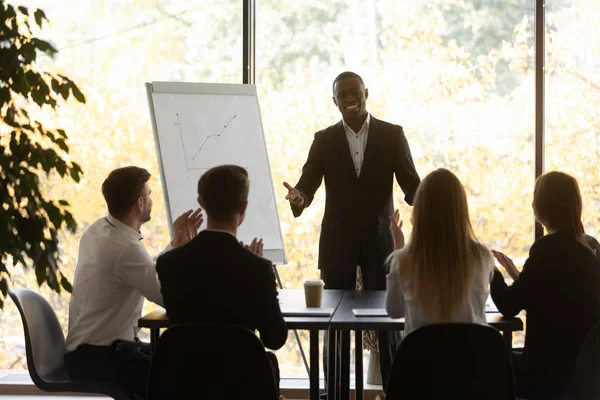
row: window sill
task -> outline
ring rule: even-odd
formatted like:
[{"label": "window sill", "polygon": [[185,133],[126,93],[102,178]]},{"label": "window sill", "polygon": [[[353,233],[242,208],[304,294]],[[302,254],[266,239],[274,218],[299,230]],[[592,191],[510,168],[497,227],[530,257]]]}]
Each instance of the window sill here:
[{"label": "window sill", "polygon": [[[0,396],[5,395],[30,395],[43,396],[50,395],[55,396],[59,395],[72,396],[74,393],[50,393],[42,391],[35,386],[26,370],[0,370]],[[280,383],[281,389],[281,394],[287,399],[309,399],[309,380],[306,378],[282,378]],[[374,400],[377,395],[382,393],[381,386],[375,385],[364,384],[364,400]],[[322,393],[324,390],[324,381],[321,379],[320,384]],[[352,379],[350,383],[352,392],[354,392],[354,380]],[[102,396],[90,395],[85,394],[80,396],[98,397]],[[353,393],[351,393],[351,398],[354,398]]]}]

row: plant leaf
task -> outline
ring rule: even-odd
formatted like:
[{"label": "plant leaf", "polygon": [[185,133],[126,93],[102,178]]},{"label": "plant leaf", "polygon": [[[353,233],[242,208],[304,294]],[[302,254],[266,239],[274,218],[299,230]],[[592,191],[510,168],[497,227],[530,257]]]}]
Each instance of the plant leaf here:
[{"label": "plant leaf", "polygon": [[61,285],[68,293],[72,293],[73,288],[72,285],[68,279],[61,273]]},{"label": "plant leaf", "polygon": [[8,287],[9,287],[7,279],[4,276],[1,280],[0,278],[0,292],[1,292],[3,297],[7,297],[6,296],[8,292]]},{"label": "plant leaf", "polygon": [[85,104],[86,102],[85,96],[83,94],[79,89],[74,83],[72,83],[71,88],[73,94],[76,99],[81,103]]},{"label": "plant leaf", "polygon": [[39,9],[36,9],[35,13],[34,11],[34,17],[37,25],[41,28],[42,26],[43,21],[46,20],[47,22],[47,18],[43,10]]}]

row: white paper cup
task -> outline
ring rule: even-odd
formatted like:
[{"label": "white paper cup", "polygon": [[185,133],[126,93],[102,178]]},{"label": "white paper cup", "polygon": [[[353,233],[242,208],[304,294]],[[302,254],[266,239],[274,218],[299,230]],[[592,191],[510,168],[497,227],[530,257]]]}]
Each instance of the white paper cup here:
[{"label": "white paper cup", "polygon": [[306,307],[313,308],[318,308],[322,307],[322,302],[324,286],[324,281],[320,280],[308,280],[304,282],[305,299],[306,303]]}]

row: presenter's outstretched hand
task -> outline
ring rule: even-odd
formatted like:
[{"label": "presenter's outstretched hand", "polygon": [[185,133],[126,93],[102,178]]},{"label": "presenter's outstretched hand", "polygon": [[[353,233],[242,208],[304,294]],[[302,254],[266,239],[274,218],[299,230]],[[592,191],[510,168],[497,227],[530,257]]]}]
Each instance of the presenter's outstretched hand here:
[{"label": "presenter's outstretched hand", "polygon": [[389,216],[390,222],[390,230],[393,238],[394,244],[394,249],[400,249],[404,247],[405,243],[405,239],[402,230],[403,221],[400,220],[399,210],[396,210],[393,215]]},{"label": "presenter's outstretched hand", "polygon": [[200,227],[203,222],[203,216],[201,208],[197,208],[196,210],[189,210],[185,212],[176,219],[173,224],[173,228],[174,238],[172,242],[173,247],[178,247],[186,244],[196,236]]},{"label": "presenter's outstretched hand", "polygon": [[259,239],[255,237],[251,243],[250,245],[246,245],[241,241],[240,240],[240,244],[247,249],[258,255],[262,257],[263,253],[263,238]]},{"label": "presenter's outstretched hand", "polygon": [[297,189],[296,189],[290,185],[286,182],[283,182],[284,187],[288,188],[288,193],[285,198],[290,201],[291,204],[302,207],[304,204],[304,198]]},{"label": "presenter's outstretched hand", "polygon": [[513,261],[508,257],[502,253],[496,250],[492,250],[492,254],[501,265],[507,272],[513,280],[517,280],[519,278],[520,274],[519,270],[516,267]]}]

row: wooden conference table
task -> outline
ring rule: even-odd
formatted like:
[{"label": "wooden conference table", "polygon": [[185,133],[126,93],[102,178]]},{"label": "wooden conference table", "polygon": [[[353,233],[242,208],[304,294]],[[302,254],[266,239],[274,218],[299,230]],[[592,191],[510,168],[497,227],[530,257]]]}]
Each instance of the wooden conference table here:
[{"label": "wooden conference table", "polygon": [[[353,309],[385,309],[385,291],[365,291],[361,292],[337,290],[324,290],[323,309],[329,309],[330,315],[314,315],[315,311],[305,308],[304,294],[303,290],[281,289],[278,294],[283,315],[289,329],[308,330],[310,334],[310,354],[309,359],[310,399],[319,399],[319,330],[329,330],[338,345],[330,346],[328,357],[328,382],[336,382],[328,388],[330,396],[337,399],[349,399],[350,367],[350,350],[349,331],[355,331],[355,367],[356,399],[363,399],[362,330],[404,330],[404,319],[395,319],[385,316],[355,316]],[[160,329],[169,327],[169,322],[165,310],[160,308],[139,319],[138,327],[151,329],[151,344],[153,351],[158,343]],[[503,333],[504,340],[508,348],[512,348],[512,332],[523,330],[523,322],[518,318],[505,318],[499,313],[487,313],[487,322]],[[341,354],[335,354],[335,348],[341,348]]]}]

